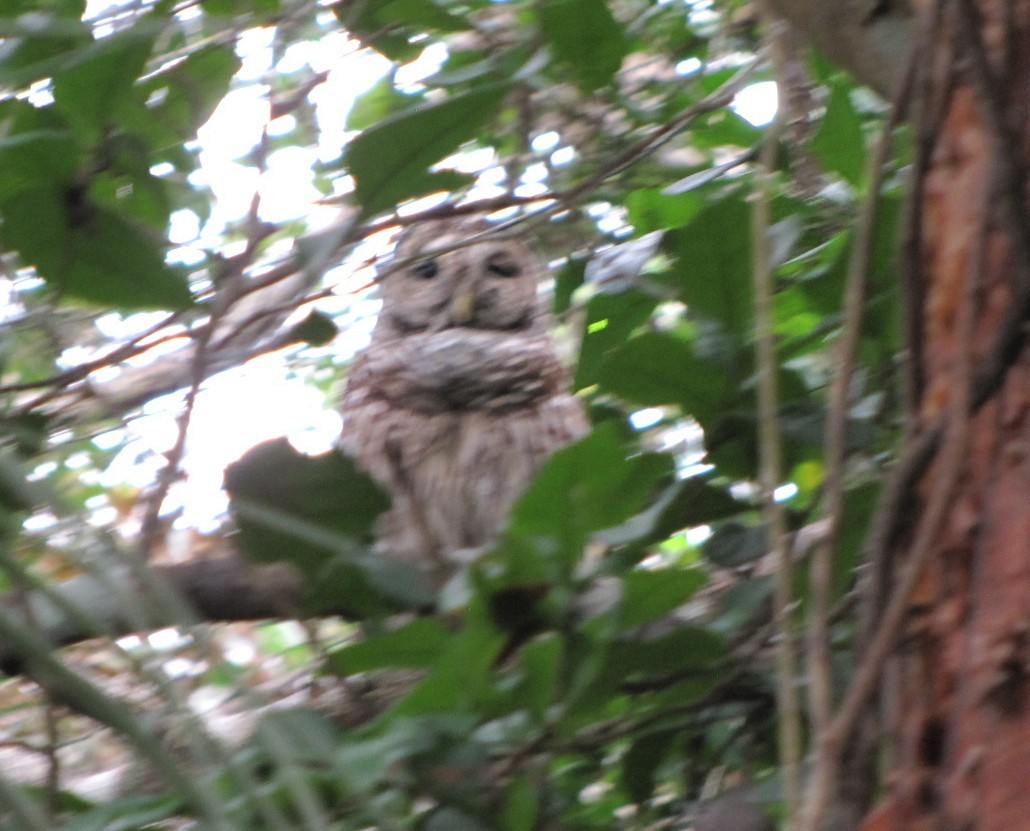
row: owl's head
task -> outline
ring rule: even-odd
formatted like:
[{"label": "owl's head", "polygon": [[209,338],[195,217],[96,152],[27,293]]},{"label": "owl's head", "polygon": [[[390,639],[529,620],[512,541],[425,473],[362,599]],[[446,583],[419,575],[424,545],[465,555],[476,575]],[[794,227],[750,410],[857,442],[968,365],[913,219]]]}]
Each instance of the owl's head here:
[{"label": "owl's head", "polygon": [[398,242],[393,262],[380,279],[383,307],[376,327],[379,334],[389,336],[457,328],[509,331],[526,331],[535,327],[538,320],[538,284],[545,267],[524,240],[509,236],[491,237],[469,244],[467,239],[491,227],[481,216],[425,221],[407,230]]}]

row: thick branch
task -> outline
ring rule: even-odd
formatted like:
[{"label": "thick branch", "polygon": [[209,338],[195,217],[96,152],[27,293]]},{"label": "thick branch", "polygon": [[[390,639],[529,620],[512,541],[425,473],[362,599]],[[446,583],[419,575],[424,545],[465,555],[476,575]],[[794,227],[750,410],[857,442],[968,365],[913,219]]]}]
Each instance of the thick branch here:
[{"label": "thick branch", "polygon": [[[214,559],[151,567],[148,573],[154,580],[140,580],[138,571],[122,565],[98,575],[82,575],[63,582],[49,591],[13,592],[0,596],[0,614],[8,615],[29,626],[53,645],[65,645],[100,636],[117,637],[139,630],[138,610],[131,605],[145,605],[149,626],[153,629],[190,623],[174,604],[145,602],[149,589],[141,586],[141,582],[163,583],[175,591],[195,614],[195,620],[221,622],[295,617],[299,615],[302,590],[301,578],[286,565],[254,566],[235,556],[221,556]],[[19,673],[26,657],[10,643],[0,640],[0,671],[10,674]],[[117,602],[122,597],[135,599],[136,604]],[[342,608],[336,612],[346,616],[348,609]]]}]

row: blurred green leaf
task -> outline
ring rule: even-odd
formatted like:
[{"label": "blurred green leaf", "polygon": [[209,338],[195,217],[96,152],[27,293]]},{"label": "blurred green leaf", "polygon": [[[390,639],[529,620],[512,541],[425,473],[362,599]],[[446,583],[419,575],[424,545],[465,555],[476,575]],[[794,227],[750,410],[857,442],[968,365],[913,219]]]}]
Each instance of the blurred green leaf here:
[{"label": "blurred green leaf", "polygon": [[334,671],[346,675],[391,667],[424,668],[431,667],[453,633],[439,620],[432,618],[419,618],[389,632],[330,651],[329,662]]},{"label": "blurred green leaf", "polygon": [[134,831],[170,820],[182,812],[184,799],[181,794],[163,792],[156,794],[130,794],[98,806],[72,817],[61,825],[62,831]]},{"label": "blurred green leaf", "polygon": [[627,628],[632,628],[654,620],[678,608],[688,601],[695,592],[707,583],[707,576],[700,569],[669,568],[651,569],[635,569],[628,572],[622,578],[623,595],[620,604],[620,623]]},{"label": "blurred green leaf", "polygon": [[654,406],[672,403],[677,404],[688,414],[703,422],[716,412],[727,394],[727,378],[718,367],[698,358],[691,346],[673,335],[659,332],[647,332],[631,340],[604,360],[597,375],[601,388],[642,406]]},{"label": "blurred green leaf", "polygon": [[7,249],[18,251],[24,264],[33,265],[52,286],[69,296],[95,303],[131,308],[182,309],[191,305],[191,296],[183,278],[164,264],[161,241],[152,238],[134,224],[112,211],[92,204],[74,189],[41,188],[10,195],[0,203],[0,238]]},{"label": "blurred green leaf", "polygon": [[308,316],[294,326],[290,333],[295,339],[313,345],[324,345],[330,343],[338,333],[336,325],[330,317],[318,311],[311,311]]},{"label": "blurred green leaf", "polygon": [[70,133],[57,130],[33,130],[22,133],[16,133],[0,138],[0,167],[5,173],[0,179],[0,202],[12,195],[22,191],[68,184],[73,180],[81,163],[78,150]]},{"label": "blurred green leaf", "polygon": [[673,741],[679,731],[666,730],[647,733],[635,739],[623,757],[620,778],[622,784],[633,802],[640,803],[649,798],[653,793],[657,768],[669,753]]},{"label": "blurred green leaf", "polygon": [[537,7],[542,33],[547,38],[556,59],[567,65],[572,72],[578,85],[588,93],[608,84],[620,67],[628,49],[624,28],[613,18],[605,0],[546,0]]},{"label": "blurred green leaf", "polygon": [[508,787],[500,818],[500,830],[505,831],[533,831],[536,827],[538,795],[530,779],[524,773],[516,776],[512,784]]},{"label": "blurred green leaf", "polygon": [[667,232],[663,241],[663,249],[674,258],[677,264],[670,280],[676,285],[680,298],[690,309],[720,323],[728,333],[740,337],[749,334],[753,315],[752,280],[751,209],[743,197],[734,195],[708,205],[693,217],[685,226]]},{"label": "blurred green leaf", "polygon": [[672,458],[663,454],[641,454],[627,459],[613,425],[601,425],[585,438],[555,453],[545,464],[513,509],[507,536],[533,541],[548,540],[556,546],[552,552],[560,566],[558,574],[564,573],[579,557],[590,533],[617,525],[636,513],[648,497],[653,496],[659,484],[672,476]]},{"label": "blurred green leaf", "polygon": [[116,122],[125,106],[131,101],[130,93],[137,79],[142,75],[156,36],[143,27],[133,27],[98,40],[90,51],[71,66],[65,68],[54,80],[53,93],[56,104],[86,141],[91,141]]},{"label": "blurred green leaf", "polygon": [[433,598],[412,569],[372,553],[373,522],[388,505],[388,498],[372,479],[342,453],[332,452],[315,457],[299,454],[284,438],[259,444],[226,470],[226,488],[231,497],[230,505],[244,552],[258,562],[289,561],[307,577],[306,609],[312,613],[346,607],[361,615],[379,614],[401,605],[425,605]]},{"label": "blurred green leaf", "polygon": [[700,195],[692,192],[674,195],[667,194],[658,188],[638,189],[628,194],[626,200],[629,221],[640,234],[682,226],[688,223],[704,206],[704,201]]},{"label": "blurred green leaf", "polygon": [[657,299],[636,290],[630,290],[616,294],[598,294],[591,298],[587,306],[579,358],[574,383],[575,389],[581,389],[598,382],[598,372],[608,353],[622,346],[636,329],[648,320],[657,304]]},{"label": "blurred green leaf", "polygon": [[230,44],[212,44],[197,48],[180,61],[147,78],[137,86],[140,104],[122,116],[121,121],[124,128],[145,137],[149,147],[156,151],[195,138],[197,130],[209,119],[229,88],[232,78],[241,66],[241,61]]},{"label": "blurred green leaf", "polygon": [[345,152],[345,165],[355,180],[355,194],[366,217],[390,208],[402,200],[425,193],[429,167],[475,136],[478,130],[492,118],[500,107],[508,87],[508,83],[495,83],[481,86],[469,92],[452,96],[443,101],[398,114],[364,131],[351,141]]},{"label": "blurred green leaf", "polygon": [[518,696],[520,701],[539,724],[544,722],[547,710],[554,700],[562,674],[563,646],[561,637],[555,633],[544,633],[531,640],[522,647],[519,658],[521,677],[518,689]]},{"label": "blurred green leaf", "polygon": [[735,521],[728,521],[718,526],[703,546],[706,557],[715,564],[725,568],[734,568],[752,562],[769,552],[768,538],[765,527],[761,525],[748,525]]},{"label": "blurred green leaf", "polygon": [[811,142],[811,148],[826,170],[837,173],[854,186],[861,185],[865,172],[865,149],[860,120],[851,101],[850,88],[842,83],[833,84],[830,100],[819,128]]}]

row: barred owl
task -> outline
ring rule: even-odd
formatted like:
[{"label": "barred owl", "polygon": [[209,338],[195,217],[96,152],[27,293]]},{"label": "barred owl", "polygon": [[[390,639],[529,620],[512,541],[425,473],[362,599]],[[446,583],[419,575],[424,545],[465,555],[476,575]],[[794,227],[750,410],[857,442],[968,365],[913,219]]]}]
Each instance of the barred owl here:
[{"label": "barred owl", "polygon": [[547,269],[522,239],[492,236],[469,244],[465,240],[490,226],[480,217],[423,222],[403,234],[393,257],[398,266],[382,275],[379,286],[383,302],[369,346],[352,362],[342,408],[344,420],[340,446],[390,492],[393,507],[379,520],[379,547],[386,555],[416,565],[438,582],[469,554],[492,542],[517,498],[549,455],[588,431],[582,403],[567,391],[567,376],[547,332],[548,317],[538,301],[538,286]]}]

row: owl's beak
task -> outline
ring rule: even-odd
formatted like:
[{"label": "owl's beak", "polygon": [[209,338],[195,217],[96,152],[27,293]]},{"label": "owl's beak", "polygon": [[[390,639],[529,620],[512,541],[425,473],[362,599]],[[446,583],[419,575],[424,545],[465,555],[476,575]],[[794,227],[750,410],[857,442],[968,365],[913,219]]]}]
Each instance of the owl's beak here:
[{"label": "owl's beak", "polygon": [[474,291],[466,287],[457,289],[451,301],[450,310],[450,316],[452,324],[461,325],[465,325],[472,321],[475,308],[475,298]]}]

